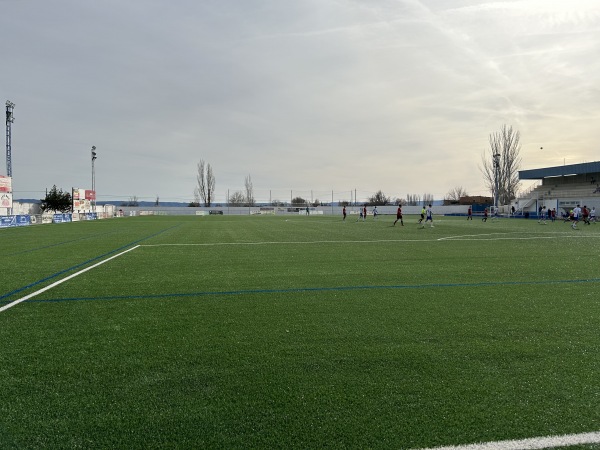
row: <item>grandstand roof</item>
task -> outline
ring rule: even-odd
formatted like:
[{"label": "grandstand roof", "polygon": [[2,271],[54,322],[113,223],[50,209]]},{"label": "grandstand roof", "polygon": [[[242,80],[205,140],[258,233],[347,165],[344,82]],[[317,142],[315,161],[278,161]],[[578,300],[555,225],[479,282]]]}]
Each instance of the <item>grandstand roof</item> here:
[{"label": "grandstand roof", "polygon": [[549,177],[583,174],[593,174],[600,173],[600,161],[585,163],[566,165],[551,167],[527,170],[519,171],[519,180],[526,180],[541,179]]}]

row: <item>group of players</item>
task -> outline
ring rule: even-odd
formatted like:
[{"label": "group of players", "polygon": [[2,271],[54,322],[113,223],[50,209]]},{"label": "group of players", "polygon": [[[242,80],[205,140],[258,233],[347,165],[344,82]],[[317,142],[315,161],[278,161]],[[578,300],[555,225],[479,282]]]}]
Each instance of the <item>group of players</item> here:
[{"label": "group of players", "polygon": [[[596,212],[593,206],[591,210],[585,205],[582,207],[578,203],[575,208],[571,209],[568,214],[566,213],[562,215],[563,221],[570,222],[573,229],[577,229],[577,224],[582,220],[585,224],[589,225],[593,222],[596,222]],[[538,211],[538,223],[542,224],[546,224],[548,219],[553,223],[556,219],[556,212],[555,208],[551,209],[541,205]]]},{"label": "group of players", "polygon": [[572,222],[572,228],[575,229],[577,228],[577,223],[581,220],[583,220],[584,224],[590,225],[591,223],[596,221],[596,212],[594,206],[590,211],[585,204],[582,209],[578,203],[577,206],[570,211],[568,217],[565,217],[564,220]]},{"label": "group of players", "polygon": [[[566,221],[571,221],[573,230],[577,228],[577,224],[581,219],[586,225],[596,221],[596,217],[595,206],[590,211],[585,204],[582,209],[579,204],[571,211],[568,216],[562,218]],[[433,228],[433,220],[432,205],[422,208],[418,223],[422,229],[428,222]],[[546,217],[550,220],[554,221],[556,216],[556,211],[548,209],[545,206],[540,209],[538,223],[546,223]],[[393,224],[394,227],[399,220],[403,227],[404,225],[402,211],[402,207],[400,204],[397,209],[396,218]],[[365,221],[367,216],[367,208],[365,204],[359,211],[359,216],[357,220]],[[488,209],[485,208],[482,219],[483,222],[486,222],[488,217]],[[470,206],[467,215],[467,220],[472,220],[472,210]],[[377,207],[375,206],[372,213],[375,220],[378,215]],[[347,214],[345,205],[342,211],[344,221],[346,220]]]},{"label": "group of players", "polygon": [[[420,218],[418,222],[423,229],[428,222],[432,228],[433,226],[433,219],[432,206],[430,203],[427,208],[423,207],[421,211]],[[396,220],[392,223],[394,227],[399,220],[402,226],[404,226],[402,211],[402,206],[398,205],[396,216]],[[361,209],[359,211],[359,216],[356,221],[362,220],[362,221],[366,220],[367,213],[367,209],[366,205]],[[346,221],[347,213],[345,205],[342,211],[343,217],[343,221]],[[372,212],[374,219],[376,219],[378,215],[377,207],[375,206]]]}]

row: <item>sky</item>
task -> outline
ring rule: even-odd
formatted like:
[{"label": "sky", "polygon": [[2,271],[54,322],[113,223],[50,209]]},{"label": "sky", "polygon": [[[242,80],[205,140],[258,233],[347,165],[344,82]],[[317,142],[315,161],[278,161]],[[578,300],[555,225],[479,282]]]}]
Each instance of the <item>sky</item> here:
[{"label": "sky", "polygon": [[[98,200],[193,201],[199,160],[211,165],[216,181],[215,200],[222,203],[234,191],[243,191],[246,178],[250,178],[257,201],[289,201],[292,196],[321,201],[363,200],[380,190],[391,199],[427,194],[439,199],[458,186],[471,195],[490,195],[480,169],[484,155],[489,155],[489,136],[507,125],[520,133],[522,170],[600,160],[600,2],[596,0],[519,0],[507,1],[437,0],[0,0],[0,100],[15,103],[12,127],[12,169],[14,198],[43,198],[47,189],[92,188],[91,146],[96,146],[95,181]],[[2,151],[0,174],[6,175],[6,159]]]}]

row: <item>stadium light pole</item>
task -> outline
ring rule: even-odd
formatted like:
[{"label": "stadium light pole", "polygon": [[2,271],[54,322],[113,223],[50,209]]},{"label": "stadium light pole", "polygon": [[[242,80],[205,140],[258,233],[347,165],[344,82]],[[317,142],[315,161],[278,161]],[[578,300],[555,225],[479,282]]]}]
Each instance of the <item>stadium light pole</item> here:
[{"label": "stadium light pole", "polygon": [[8,177],[12,177],[12,152],[11,125],[14,121],[14,110],[15,104],[8,100],[6,102],[6,168]]},{"label": "stadium light pole", "polygon": [[495,153],[493,156],[494,160],[495,178],[495,190],[494,195],[495,193],[494,203],[495,209],[496,211],[498,207],[499,195],[499,180],[500,158],[500,153]]},{"label": "stadium light pole", "polygon": [[92,212],[96,212],[96,202],[95,181],[95,161],[97,158],[96,147],[92,145],[91,152],[92,176],[92,191],[94,196],[93,201],[93,205]]},{"label": "stadium light pole", "polygon": [[[11,151],[12,144],[11,129],[11,125],[14,121],[14,110],[15,104],[8,100],[6,102],[6,164],[7,176],[12,179],[12,149]],[[11,215],[13,214],[13,207],[7,209],[8,214]],[[14,193],[14,186],[11,181],[12,188],[11,189]]]}]

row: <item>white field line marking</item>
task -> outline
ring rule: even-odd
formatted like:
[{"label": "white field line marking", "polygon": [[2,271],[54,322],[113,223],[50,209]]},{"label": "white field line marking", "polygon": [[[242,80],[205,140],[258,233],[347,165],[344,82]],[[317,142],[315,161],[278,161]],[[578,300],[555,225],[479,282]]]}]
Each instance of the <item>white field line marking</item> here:
[{"label": "white field line marking", "polygon": [[409,240],[393,239],[391,240],[386,239],[382,240],[352,240],[338,241],[332,240],[310,241],[274,241],[252,242],[233,242],[211,243],[184,243],[162,244],[142,244],[141,247],[152,247],[175,246],[226,246],[249,245],[274,245],[279,244],[283,245],[320,244],[328,243],[335,244],[358,243],[391,243],[396,242],[401,243],[424,242],[431,242],[431,239],[421,239]]},{"label": "white field line marking", "polygon": [[491,236],[500,235],[504,236],[508,234],[509,233],[484,233],[480,234],[471,234],[465,235],[449,236],[436,239],[439,241],[444,240],[469,240],[463,238],[467,238],[476,237],[476,238],[484,236]]},{"label": "white field line marking", "polygon": [[137,245],[120,253],[112,256],[93,265],[81,270],[47,286],[26,296],[1,307],[0,308],[0,313],[8,309],[37,295],[53,288],[75,277],[84,273],[105,263],[137,248],[141,245]]},{"label": "white field line marking", "polygon": [[558,436],[539,437],[520,440],[509,440],[483,443],[453,446],[436,447],[422,450],[525,450],[564,447],[569,446],[600,443],[600,432],[590,432],[588,433],[574,434]]},{"label": "white field line marking", "polygon": [[[582,236],[570,235],[564,234],[566,235],[544,236],[516,237],[492,237],[480,239],[466,238],[469,236],[464,236],[446,237],[437,239],[438,241],[442,241],[446,240],[451,241],[488,241],[511,240],[532,240],[549,239],[572,238],[580,239],[583,238],[600,238],[600,236]],[[471,235],[471,237],[476,237],[479,235]]]},{"label": "white field line marking", "polygon": [[274,245],[300,245],[323,244],[372,243],[409,243],[420,242],[447,241],[470,241],[515,240],[548,239],[555,239],[563,237],[572,238],[600,238],[600,236],[579,236],[568,234],[557,234],[553,236],[510,237],[490,237],[482,239],[473,239],[482,236],[504,235],[508,233],[488,233],[484,234],[480,234],[453,236],[449,236],[436,239],[391,239],[369,240],[346,240],[342,241],[334,240],[304,241],[272,241],[250,242],[190,243],[152,244],[141,244],[140,247],[156,247],[179,246],[204,246],[208,247],[213,246]]}]

